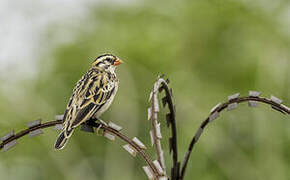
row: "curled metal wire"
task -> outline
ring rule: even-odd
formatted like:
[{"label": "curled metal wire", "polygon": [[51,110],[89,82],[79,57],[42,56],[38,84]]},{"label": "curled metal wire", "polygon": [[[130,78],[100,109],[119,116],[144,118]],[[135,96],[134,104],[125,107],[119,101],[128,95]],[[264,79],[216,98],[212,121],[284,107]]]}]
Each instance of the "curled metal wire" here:
[{"label": "curled metal wire", "polygon": [[239,94],[236,94],[232,96],[229,96],[229,101],[222,104],[219,104],[215,107],[212,110],[209,117],[208,117],[203,121],[192,139],[187,152],[184,158],[183,165],[182,164],[181,174],[179,178],[181,180],[183,180],[186,170],[187,165],[190,158],[190,156],[195,145],[198,141],[204,130],[208,124],[219,116],[219,113],[226,109],[231,110],[237,107],[237,104],[245,102],[249,102],[249,106],[255,106],[254,102],[259,102],[270,105],[275,110],[284,114],[288,114],[289,116],[290,112],[289,107],[280,103],[283,102],[277,98],[273,96],[269,99],[262,97],[254,96],[242,97],[238,98]]},{"label": "curled metal wire", "polygon": [[32,127],[33,128],[28,128],[24,130],[23,130],[7,139],[3,141],[0,145],[0,149],[4,149],[2,148],[7,144],[24,136],[30,133],[31,132],[32,132],[39,129],[43,129],[54,126],[58,124],[62,124],[62,120],[56,120],[48,122]]},{"label": "curled metal wire", "polygon": [[[89,120],[89,121],[85,123],[85,125],[96,128],[101,129],[114,135],[118,137],[122,140],[127,143],[132,147],[139,153],[146,163],[150,168],[153,174],[154,178],[157,178],[162,175],[160,175],[157,170],[149,156],[145,153],[144,149],[140,148],[135,142],[128,137],[120,132],[106,125],[95,122],[93,120]],[[0,145],[0,149],[3,149],[5,145],[6,145],[28,134],[37,130],[43,129],[51,127],[62,124],[64,122],[61,120],[55,120],[53,121],[48,122],[29,128],[25,129],[3,141]]]},{"label": "curled metal wire", "polygon": [[179,170],[180,164],[178,161],[178,152],[177,139],[176,118],[175,120],[176,114],[175,107],[173,103],[173,100],[172,89],[169,88],[169,81],[168,79],[164,80],[164,74],[157,79],[157,80],[154,85],[151,102],[152,102],[152,118],[153,134],[154,144],[156,145],[156,149],[158,160],[162,166],[165,172],[166,170],[165,164],[164,162],[163,151],[161,147],[161,138],[158,138],[157,134],[158,129],[160,126],[157,128],[158,121],[157,120],[159,109],[158,100],[158,96],[164,89],[165,93],[165,97],[162,98],[162,103],[164,108],[167,104],[168,105],[169,113],[166,114],[167,126],[171,126],[171,131],[172,137],[169,138],[169,148],[171,153],[172,151],[172,161],[173,163],[171,171],[171,179],[173,180],[177,180],[179,176]]}]

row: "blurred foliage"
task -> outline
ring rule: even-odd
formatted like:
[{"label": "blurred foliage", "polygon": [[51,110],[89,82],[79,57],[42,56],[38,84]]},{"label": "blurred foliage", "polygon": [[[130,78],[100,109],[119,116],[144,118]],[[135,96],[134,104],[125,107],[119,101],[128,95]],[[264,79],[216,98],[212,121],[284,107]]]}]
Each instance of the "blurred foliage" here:
[{"label": "blurred foliage", "polygon": [[[150,125],[146,119],[147,100],[157,75],[164,73],[170,78],[177,107],[179,157],[181,161],[195,130],[217,102],[223,101],[229,95],[240,91],[245,96],[249,90],[256,90],[264,92],[263,96],[275,95],[283,99],[289,106],[290,94],[290,75],[289,32],[285,28],[282,18],[285,11],[289,13],[289,1],[249,1],[243,0],[154,1],[150,1],[134,2],[124,5],[114,5],[110,3],[102,3],[89,8],[87,18],[73,25],[52,24],[44,34],[43,43],[39,56],[37,76],[32,81],[20,81],[17,87],[0,93],[1,122],[0,130],[3,134],[13,128],[19,130],[23,128],[25,123],[40,117],[46,120],[53,119],[54,115],[63,113],[65,107],[75,83],[88,68],[96,56],[106,52],[111,52],[123,59],[126,63],[118,68],[118,76],[121,82],[118,94],[110,110],[101,117],[105,120],[111,120],[124,127],[124,132],[131,137],[137,136],[148,145]],[[219,180],[230,179],[243,180],[276,179],[283,180],[289,179],[290,155],[289,151],[290,145],[289,117],[280,114],[263,105],[256,109],[250,109],[242,104],[237,110],[224,114],[209,127],[194,151],[188,167],[186,179]],[[141,167],[145,164],[140,158],[134,159],[119,147],[120,142],[112,143],[101,137],[77,131],[64,151],[56,152],[52,148],[58,133],[49,128],[44,135],[31,139],[27,137],[20,140],[16,148],[0,155],[0,169],[1,179],[24,179],[37,180],[42,179],[97,180],[113,180],[146,179]],[[58,43],[66,34],[70,34],[68,42]],[[150,155],[155,158],[154,150],[150,150]],[[167,167],[170,167],[170,159],[168,155]],[[164,146],[168,152],[166,140]]]}]

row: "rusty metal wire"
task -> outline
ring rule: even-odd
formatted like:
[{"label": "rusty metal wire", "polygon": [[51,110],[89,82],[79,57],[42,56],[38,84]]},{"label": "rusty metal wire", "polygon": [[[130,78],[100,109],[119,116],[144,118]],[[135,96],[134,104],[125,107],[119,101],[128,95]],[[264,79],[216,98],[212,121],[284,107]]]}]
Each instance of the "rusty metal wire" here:
[{"label": "rusty metal wire", "polygon": [[150,100],[152,104],[152,108],[149,108],[149,115],[150,117],[148,118],[152,120],[153,134],[152,132],[153,138],[153,144],[155,144],[156,148],[157,155],[159,163],[160,163],[165,174],[166,176],[166,170],[163,151],[161,145],[161,141],[162,137],[161,134],[160,125],[158,122],[158,114],[160,110],[158,100],[158,95],[164,90],[166,95],[162,99],[162,103],[164,108],[168,104],[169,112],[166,116],[167,123],[168,127],[171,126],[172,137],[170,138],[169,139],[170,152],[172,152],[172,159],[173,163],[171,171],[171,179],[173,180],[177,180],[179,176],[179,171],[180,163],[178,163],[178,155],[177,140],[176,119],[175,120],[176,114],[174,104],[173,105],[172,89],[169,88],[169,79],[165,80],[164,75],[159,77],[158,78],[154,85],[153,91],[150,96]]},{"label": "rusty metal wire", "polygon": [[120,138],[122,140],[129,144],[132,147],[140,154],[147,164],[151,169],[153,173],[155,178],[157,178],[161,176],[162,175],[158,173],[158,170],[157,170],[149,156],[145,153],[144,149],[143,149],[135,143],[135,142],[125,135],[114,129],[108,126],[104,125],[99,126],[101,125],[100,124],[93,121],[88,121],[87,125],[97,128],[101,127],[100,128],[113,134]]},{"label": "rusty metal wire", "polygon": [[269,99],[263,97],[259,97],[260,93],[256,92],[250,91],[250,96],[246,97],[238,97],[239,95],[238,93],[231,96],[229,96],[228,101],[222,104],[219,104],[215,107],[212,110],[209,117],[206,118],[202,123],[196,132],[190,144],[187,152],[184,158],[180,177],[178,179],[183,180],[188,162],[193,149],[198,141],[204,130],[208,124],[218,117],[221,112],[226,109],[229,111],[237,107],[237,104],[245,102],[249,102],[249,106],[254,108],[257,104],[254,103],[258,102],[270,105],[273,109],[286,115],[290,113],[289,107],[285,105],[281,104],[283,102],[281,100],[273,96]]},{"label": "rusty metal wire", "polygon": [[[101,129],[114,135],[118,137],[122,140],[127,143],[132,147],[139,153],[146,163],[150,168],[153,174],[154,178],[157,178],[161,176],[150,158],[141,147],[138,146],[135,142],[125,135],[121,133],[115,129],[109,126],[102,124],[96,122],[92,120],[88,120],[84,125],[92,127]],[[0,149],[3,149],[7,145],[12,142],[17,140],[26,135],[37,130],[43,129],[51,127],[62,124],[64,122],[61,120],[55,120],[53,121],[52,121],[41,124],[25,129],[14,135],[14,133],[0,144]],[[4,150],[7,150],[13,146],[11,146]],[[12,144],[15,145],[17,144]]]},{"label": "rusty metal wire", "polygon": [[40,124],[31,128],[26,128],[28,129],[23,130],[16,134],[3,141],[0,145],[0,149],[4,149],[2,148],[7,144],[24,136],[30,133],[31,132],[32,132],[39,129],[43,129],[54,126],[58,124],[62,124],[62,120],[55,120],[53,121],[48,122],[41,124]]}]

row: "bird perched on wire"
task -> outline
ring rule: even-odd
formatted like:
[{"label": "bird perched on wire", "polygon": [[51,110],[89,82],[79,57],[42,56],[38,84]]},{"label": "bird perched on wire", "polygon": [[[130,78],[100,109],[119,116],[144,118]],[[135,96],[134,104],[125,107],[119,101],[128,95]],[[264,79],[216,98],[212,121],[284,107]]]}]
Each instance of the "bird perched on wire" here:
[{"label": "bird perched on wire", "polygon": [[98,118],[108,109],[112,102],[115,96],[118,89],[118,85],[119,81],[115,73],[115,68],[119,65],[123,63],[119,58],[111,54],[105,54],[96,58],[91,67],[85,75],[79,80],[74,89],[64,114],[63,124],[63,128],[61,133],[58,138],[55,144],[55,149],[60,149],[64,148],[72,134],[74,129],[91,118]]}]

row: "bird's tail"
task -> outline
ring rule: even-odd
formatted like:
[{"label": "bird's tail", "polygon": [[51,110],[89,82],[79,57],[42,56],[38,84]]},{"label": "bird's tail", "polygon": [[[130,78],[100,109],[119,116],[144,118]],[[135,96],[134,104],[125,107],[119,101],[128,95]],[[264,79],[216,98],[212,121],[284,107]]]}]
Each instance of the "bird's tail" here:
[{"label": "bird's tail", "polygon": [[67,143],[69,138],[73,131],[73,129],[71,129],[69,133],[69,136],[66,131],[64,131],[59,135],[57,139],[54,147],[56,148],[54,149],[60,150],[64,148]]}]

